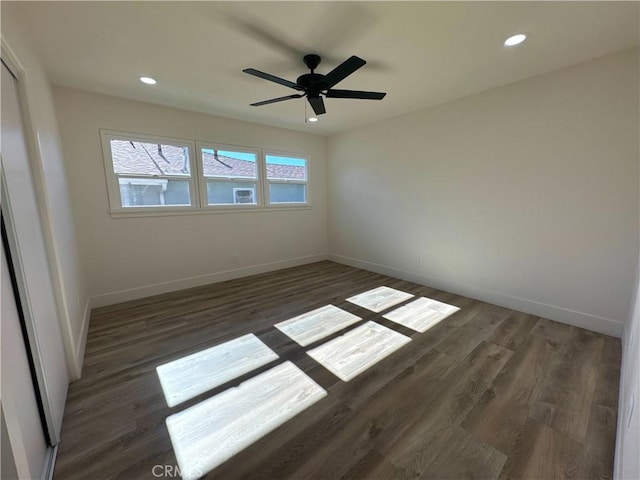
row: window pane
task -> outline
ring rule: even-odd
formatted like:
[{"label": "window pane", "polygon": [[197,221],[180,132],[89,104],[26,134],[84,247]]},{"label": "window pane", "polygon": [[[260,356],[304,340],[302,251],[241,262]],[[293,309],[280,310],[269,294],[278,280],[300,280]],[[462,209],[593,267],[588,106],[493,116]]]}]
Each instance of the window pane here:
[{"label": "window pane", "polygon": [[119,182],[121,201],[122,207],[153,206],[190,206],[190,201],[189,180],[160,179],[151,179],[131,178],[119,177]]},{"label": "window pane", "polygon": [[201,148],[204,177],[243,178],[257,179],[257,155],[252,153],[218,150],[211,148]]},{"label": "window pane", "polygon": [[190,176],[189,150],[187,146],[180,146],[124,140],[111,139],[110,143],[114,173],[121,174],[149,175],[162,176]]},{"label": "window pane", "polygon": [[306,203],[306,184],[282,183],[270,183],[269,187],[270,189],[270,203]]},{"label": "window pane", "polygon": [[256,182],[235,182],[221,181],[217,182],[212,180],[207,180],[207,197],[209,205],[247,204],[257,205],[256,190]]},{"label": "window pane", "polygon": [[307,180],[306,165],[306,160],[301,158],[276,156],[272,155],[266,155],[266,159],[267,179]]}]

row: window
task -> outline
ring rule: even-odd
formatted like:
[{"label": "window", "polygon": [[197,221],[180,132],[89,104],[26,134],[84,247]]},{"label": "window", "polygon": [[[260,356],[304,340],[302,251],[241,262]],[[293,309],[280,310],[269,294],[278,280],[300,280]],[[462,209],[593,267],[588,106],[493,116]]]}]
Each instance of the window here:
[{"label": "window", "polygon": [[201,159],[203,183],[202,190],[207,193],[202,203],[209,206],[257,206],[259,202],[256,193],[258,189],[258,160],[260,156],[259,151],[221,145],[203,144],[198,143],[198,149]]},{"label": "window", "polygon": [[266,177],[268,185],[268,190],[269,204],[303,204],[307,203],[307,159],[300,156],[291,156],[289,155],[265,153],[266,173]]},{"label": "window", "polygon": [[108,173],[108,185],[111,207],[113,211],[158,207],[163,209],[195,207],[195,187],[192,175],[192,144],[173,141],[165,138],[124,136],[120,135],[103,134],[103,146],[105,150],[105,162]]},{"label": "window", "polygon": [[156,215],[160,212],[194,213],[211,211],[260,210],[309,206],[308,177],[309,158],[303,155],[278,152],[267,152],[260,149],[178,139],[101,130],[109,199],[112,214]]}]

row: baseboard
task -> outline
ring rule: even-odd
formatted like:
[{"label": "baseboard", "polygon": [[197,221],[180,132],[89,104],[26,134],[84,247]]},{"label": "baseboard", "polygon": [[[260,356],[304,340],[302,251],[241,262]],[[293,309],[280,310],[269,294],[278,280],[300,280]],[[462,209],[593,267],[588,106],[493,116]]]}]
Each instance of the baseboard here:
[{"label": "baseboard", "polygon": [[615,337],[621,337],[625,323],[587,313],[576,311],[531,300],[482,289],[470,285],[432,277],[414,272],[410,272],[388,266],[362,260],[333,254],[329,254],[328,259],[335,262],[390,276],[469,297],[489,303],[553,320]]},{"label": "baseboard", "polygon": [[234,279],[243,277],[321,261],[328,259],[328,254],[323,253],[251,266],[171,281],[98,295],[91,297],[90,302],[91,308],[96,308],[152,296]]}]

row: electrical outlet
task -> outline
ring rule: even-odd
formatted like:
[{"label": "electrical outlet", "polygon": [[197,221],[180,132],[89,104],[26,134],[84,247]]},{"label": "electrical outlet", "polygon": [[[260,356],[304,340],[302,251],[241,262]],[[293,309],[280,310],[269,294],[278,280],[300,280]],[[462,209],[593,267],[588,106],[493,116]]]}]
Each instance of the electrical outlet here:
[{"label": "electrical outlet", "polygon": [[422,267],[424,265],[424,261],[423,258],[419,257],[418,256],[415,260],[415,265],[419,267]]},{"label": "electrical outlet", "polygon": [[237,265],[239,264],[239,260],[240,256],[239,254],[232,254],[231,258],[231,262],[232,264]]}]

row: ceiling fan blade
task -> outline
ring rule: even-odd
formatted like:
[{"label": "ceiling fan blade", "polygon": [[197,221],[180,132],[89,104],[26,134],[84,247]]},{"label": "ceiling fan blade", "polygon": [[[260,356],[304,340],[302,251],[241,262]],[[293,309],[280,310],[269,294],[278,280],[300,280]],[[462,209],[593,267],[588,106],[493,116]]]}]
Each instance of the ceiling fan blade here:
[{"label": "ceiling fan blade", "polygon": [[304,96],[304,94],[292,94],[294,95],[285,96],[263,101],[250,104],[250,106],[260,106],[283,101],[291,99],[300,98]]},{"label": "ceiling fan blade", "polygon": [[217,15],[219,21],[223,19],[223,23],[232,25],[235,29],[258,42],[261,46],[265,46],[277,51],[287,56],[295,59],[299,58],[305,54],[307,49],[293,41],[284,30],[280,31],[268,26],[261,20],[249,18],[248,12],[239,12],[233,13],[228,11]]},{"label": "ceiling fan blade", "polygon": [[331,90],[331,89],[326,92],[326,98],[341,98],[362,99],[381,100],[386,96],[386,92],[373,92],[367,91],[345,90]]},{"label": "ceiling fan blade", "polygon": [[366,61],[356,56],[352,56],[334,69],[325,76],[324,82],[329,89],[341,81],[361,67],[366,64]]},{"label": "ceiling fan blade", "polygon": [[326,114],[326,111],[322,97],[308,97],[308,100],[314,111],[316,115]]},{"label": "ceiling fan blade", "polygon": [[277,83],[281,85],[289,87],[298,90],[302,90],[302,87],[292,82],[270,74],[262,72],[252,68],[248,68],[243,70],[243,72],[257,77]]}]

